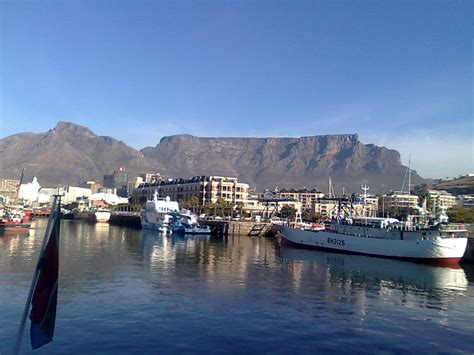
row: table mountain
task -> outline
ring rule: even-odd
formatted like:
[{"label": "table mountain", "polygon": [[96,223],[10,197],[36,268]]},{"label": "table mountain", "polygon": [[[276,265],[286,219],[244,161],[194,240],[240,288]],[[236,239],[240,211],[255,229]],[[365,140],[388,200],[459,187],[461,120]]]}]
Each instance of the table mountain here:
[{"label": "table mountain", "polygon": [[[25,167],[27,181],[35,174],[43,186],[62,184],[78,184],[89,179],[102,180],[103,174],[109,174],[120,167],[124,167],[131,173],[159,171],[162,175],[173,177],[188,177],[198,175],[214,175],[235,176],[259,189],[279,187],[315,187],[327,191],[328,176],[332,178],[337,193],[341,193],[344,186],[347,192],[360,190],[360,183],[366,178],[374,192],[386,191],[391,188],[400,190],[407,168],[401,165],[398,151],[359,142],[357,134],[311,136],[298,138],[204,138],[187,135],[177,135],[162,138],[157,147],[148,147],[138,151],[110,137],[98,136],[85,127],[60,121],[55,128],[40,134],[22,133],[0,139],[0,177],[17,178],[20,174],[21,168]],[[424,180],[413,172],[412,181],[416,185]]]},{"label": "table mountain", "polygon": [[[360,186],[365,178],[372,187],[371,191],[378,192],[401,188],[407,168],[401,165],[400,155],[397,151],[369,144],[365,145],[360,142],[357,134],[342,134],[340,135],[326,135],[295,138],[202,138],[189,135],[178,135],[162,138],[159,144],[153,148],[148,147],[140,151],[150,160],[160,162],[169,176],[215,175],[238,176],[241,180],[259,188],[290,187],[315,187],[327,192],[328,178],[331,177],[337,193],[341,193],[343,187],[348,191],[360,191]],[[424,180],[414,172],[412,176],[412,184],[420,183]]]}]

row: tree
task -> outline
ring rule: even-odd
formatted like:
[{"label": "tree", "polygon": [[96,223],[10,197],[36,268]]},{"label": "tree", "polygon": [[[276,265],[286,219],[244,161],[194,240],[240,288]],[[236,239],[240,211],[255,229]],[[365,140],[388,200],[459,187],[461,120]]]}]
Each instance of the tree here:
[{"label": "tree", "polygon": [[449,209],[447,213],[451,221],[455,223],[474,223],[474,209],[466,208],[459,206],[453,206],[453,207]]},{"label": "tree", "polygon": [[321,218],[320,214],[312,212],[313,211],[303,211],[302,214],[302,219],[305,221],[314,222],[316,222],[320,221]]},{"label": "tree", "polygon": [[288,205],[284,205],[280,210],[280,216],[281,218],[294,219],[296,215],[296,209]]}]

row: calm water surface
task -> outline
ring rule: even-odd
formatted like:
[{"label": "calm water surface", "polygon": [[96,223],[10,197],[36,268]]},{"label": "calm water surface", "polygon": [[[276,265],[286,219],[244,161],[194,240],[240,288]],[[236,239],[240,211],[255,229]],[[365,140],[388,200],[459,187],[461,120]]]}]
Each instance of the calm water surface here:
[{"label": "calm water surface", "polygon": [[[464,265],[458,269],[441,268],[361,256],[353,256],[280,247],[276,240],[252,237],[230,237],[224,240],[207,237],[172,238],[151,232],[99,224],[63,221],[61,238],[60,285],[55,337],[53,341],[34,353],[110,353],[115,352],[176,353],[265,353],[364,352],[474,352],[474,265]],[[0,235],[0,353],[5,354],[11,352],[47,220],[37,220],[27,235]],[[28,328],[22,346],[22,352],[30,352]]]}]

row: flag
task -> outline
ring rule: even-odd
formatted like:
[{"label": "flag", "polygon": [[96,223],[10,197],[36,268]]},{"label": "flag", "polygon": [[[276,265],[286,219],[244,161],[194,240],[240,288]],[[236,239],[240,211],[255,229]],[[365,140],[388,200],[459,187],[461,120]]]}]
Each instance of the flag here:
[{"label": "flag", "polygon": [[58,202],[57,211],[52,211],[55,219],[52,223],[53,226],[45,248],[38,265],[39,269],[39,274],[34,291],[32,301],[32,307],[30,315],[31,324],[30,331],[30,338],[32,349],[36,349],[51,341],[53,337],[55,325],[58,286],[59,256],[60,215],[60,208]]}]

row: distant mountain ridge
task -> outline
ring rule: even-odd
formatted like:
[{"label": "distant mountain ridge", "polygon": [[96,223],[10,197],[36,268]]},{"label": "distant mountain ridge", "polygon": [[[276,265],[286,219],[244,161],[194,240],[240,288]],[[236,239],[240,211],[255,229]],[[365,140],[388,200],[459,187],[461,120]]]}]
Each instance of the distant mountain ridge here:
[{"label": "distant mountain ridge", "polygon": [[139,170],[151,168],[142,153],[128,146],[122,142],[106,136],[97,136],[87,128],[67,122],[59,122],[55,128],[41,134],[27,133],[19,133],[0,140],[0,170],[2,177],[13,178],[18,178],[22,168],[25,168],[25,177],[27,181],[33,176],[37,176],[42,186],[55,186],[59,184],[80,184],[89,179],[97,179],[101,181],[104,174],[112,172],[122,165],[133,170]]},{"label": "distant mountain ridge", "polygon": [[[16,178],[20,173],[22,167],[26,168],[27,178],[37,176],[42,186],[61,184],[77,184],[90,179],[102,180],[103,174],[109,174],[123,166],[131,173],[159,171],[162,175],[173,177],[189,177],[197,175],[214,175],[235,176],[259,189],[280,187],[316,187],[326,192],[328,178],[331,177],[336,189],[351,191],[360,191],[360,184],[366,179],[374,192],[400,188],[406,172],[406,167],[401,165],[399,153],[395,150],[360,142],[357,134],[320,135],[295,138],[223,138],[197,137],[185,134],[163,137],[155,147],[147,147],[139,151],[111,137],[98,136],[87,128],[69,122],[59,122],[55,128],[41,134],[21,133],[0,139],[0,177]],[[425,181],[414,172],[411,179],[414,185]]]}]

